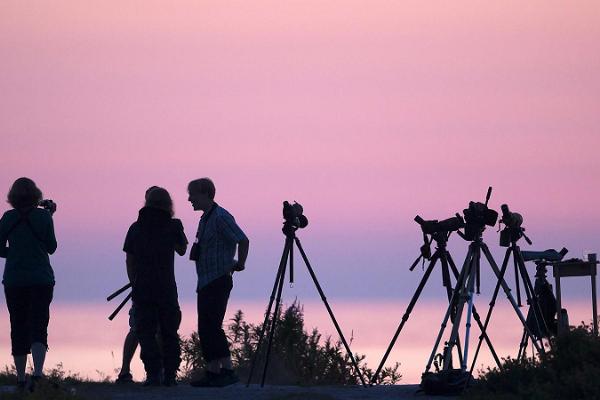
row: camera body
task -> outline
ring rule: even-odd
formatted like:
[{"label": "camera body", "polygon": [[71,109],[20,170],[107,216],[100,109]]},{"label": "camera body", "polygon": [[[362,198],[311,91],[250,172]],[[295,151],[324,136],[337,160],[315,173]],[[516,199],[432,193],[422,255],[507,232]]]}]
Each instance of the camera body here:
[{"label": "camera body", "polygon": [[511,212],[507,204],[503,204],[501,207],[502,214],[502,218],[500,219],[500,223],[505,225],[505,227],[500,233],[500,246],[505,247],[509,247],[512,242],[516,242],[524,236],[524,228],[522,228],[523,218],[521,214],[515,212]]},{"label": "camera body", "polygon": [[485,228],[485,226],[495,226],[498,218],[498,212],[489,208],[486,203],[476,202],[471,201],[468,208],[463,210],[465,225],[464,235],[465,239],[471,241],[477,238]]},{"label": "camera body", "polygon": [[38,204],[39,207],[41,207],[46,210],[52,215],[56,212],[57,207],[56,203],[49,199],[42,199]]},{"label": "camera body", "polygon": [[291,204],[287,201],[283,201],[283,217],[285,221],[284,223],[294,228],[304,228],[308,225],[308,221],[307,217],[303,215],[303,207],[299,203],[295,202]]},{"label": "camera body", "polygon": [[431,235],[442,232],[451,232],[456,231],[464,227],[465,223],[462,217],[457,214],[456,216],[441,221],[435,220],[425,220],[417,215],[414,219],[421,227],[423,233]]}]

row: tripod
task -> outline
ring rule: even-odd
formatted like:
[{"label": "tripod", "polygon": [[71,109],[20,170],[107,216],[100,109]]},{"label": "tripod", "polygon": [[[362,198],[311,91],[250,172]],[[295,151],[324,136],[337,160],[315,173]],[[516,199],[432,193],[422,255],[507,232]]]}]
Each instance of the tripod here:
[{"label": "tripod", "polygon": [[[246,387],[248,387],[251,381],[266,330],[266,328],[271,317],[267,347],[261,382],[261,387],[263,387],[265,382],[269,363],[269,358],[273,342],[274,333],[279,315],[281,303],[281,298],[287,265],[289,260],[289,265],[290,283],[293,283],[294,249],[294,244],[296,245],[301,255],[310,275],[321,298],[338,333],[347,353],[362,384],[366,386],[366,383],[355,359],[343,334],[312,268],[300,242],[295,233],[298,227],[287,221],[286,221],[282,230],[286,237],[283,253],[281,259],[262,327],[259,337],[256,350],[253,356],[252,362]],[[274,311],[271,315],[272,306],[275,301],[275,307]]]},{"label": "tripod", "polygon": [[[517,242],[519,236],[513,236],[510,242],[510,246],[507,248],[499,277],[503,278],[507,269],[511,255],[512,255],[515,272],[516,285],[517,291],[517,302],[519,307],[522,307],[519,282],[522,279],[528,305],[533,308],[533,319],[538,333],[544,332],[548,332],[548,327],[544,318],[530,278],[525,266],[523,256]],[[544,345],[540,334],[538,342],[525,321],[525,327],[520,344],[518,360],[527,345],[529,336],[538,352],[544,353]],[[489,309],[484,324],[484,331],[487,329],[500,287],[502,281],[500,278],[497,283],[491,300],[489,304]],[[470,369],[470,373],[472,373],[477,359],[482,341],[480,337],[473,359]],[[526,237],[527,241],[531,244],[531,241]]]},{"label": "tripod", "polygon": [[[534,337],[528,326],[504,279],[504,271],[500,271],[487,246],[482,240],[483,228],[478,231],[470,245],[448,308],[426,367],[425,374],[429,372],[448,321],[452,312],[456,313],[452,325],[451,335],[444,348],[442,358],[443,370],[452,370],[452,348],[457,345],[459,337],[459,328],[465,304],[467,304],[467,313],[464,346],[464,352],[461,360],[461,371],[466,372],[467,366],[471,320],[473,313],[473,296],[476,284],[479,293],[479,280],[481,255],[482,251],[498,280],[497,288],[501,286],[529,336]],[[482,337],[487,337],[484,326],[482,330]],[[533,342],[539,352],[541,351],[537,343]]]},{"label": "tripod", "polygon": [[[427,257],[429,252],[426,250],[418,257],[410,268],[411,272],[422,258],[429,258],[430,262],[411,300],[393,337],[370,383],[374,384],[382,369],[398,337],[410,315],[422,292],[438,260],[440,261],[442,272],[442,281],[443,285],[446,289],[448,301],[451,303],[452,299],[452,287],[450,279],[450,269],[455,279],[459,279],[459,273],[455,264],[447,248],[447,242],[451,232],[437,232],[432,234],[431,240],[427,242],[436,241],[436,249],[431,257]],[[500,365],[500,361],[491,342],[485,333],[484,329],[479,316],[475,308],[473,308],[474,318],[482,332],[482,337],[484,337],[497,364]],[[459,340],[457,346],[458,356],[462,364],[462,353]],[[429,247],[426,240],[426,247]],[[454,316],[450,319],[454,320]]]},{"label": "tripod", "polygon": [[[544,337],[550,338],[552,335],[556,335],[558,321],[554,319],[554,315],[550,316],[542,311],[542,302],[539,300],[545,297],[546,302],[552,304],[554,311],[556,308],[556,300],[554,297],[551,286],[547,280],[546,276],[547,272],[547,262],[543,260],[538,260],[536,263],[536,279],[535,281],[533,295],[537,303],[537,308],[540,318],[543,322],[543,331],[539,325],[537,327],[537,335],[540,339]],[[517,360],[525,359],[526,355],[526,350],[528,343],[528,338],[524,333],[523,335],[520,344]],[[548,344],[552,347],[552,341],[548,339]],[[549,322],[546,318],[550,317]],[[530,314],[532,311],[530,307]]]},{"label": "tripod", "polygon": [[[122,301],[118,306],[108,318],[111,322],[125,305],[132,297],[132,293],[130,292]],[[132,287],[132,283],[129,283],[124,286],[113,293],[107,297],[106,301],[110,301],[128,289]]]}]

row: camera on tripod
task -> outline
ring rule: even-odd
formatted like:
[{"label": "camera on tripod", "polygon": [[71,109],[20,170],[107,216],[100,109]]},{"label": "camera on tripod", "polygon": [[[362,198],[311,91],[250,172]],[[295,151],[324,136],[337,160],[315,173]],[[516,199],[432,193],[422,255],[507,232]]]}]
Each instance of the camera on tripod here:
[{"label": "camera on tripod", "polygon": [[472,241],[478,238],[486,227],[484,226],[495,226],[498,216],[498,212],[489,208],[488,203],[493,188],[489,186],[485,203],[471,201],[468,208],[463,210],[465,225],[464,234],[461,236],[468,241]]},{"label": "camera on tripod", "polygon": [[308,225],[308,221],[307,217],[303,215],[303,208],[300,203],[295,202],[291,204],[287,201],[283,201],[283,216],[286,225],[289,225],[294,228],[304,228]]},{"label": "camera on tripod", "polygon": [[421,226],[421,228],[424,234],[432,235],[437,233],[446,232],[451,232],[456,231],[463,228],[465,225],[464,219],[457,213],[456,216],[441,221],[435,220],[425,220],[418,215],[413,219]]},{"label": "camera on tripod", "polygon": [[523,237],[524,237],[528,244],[532,244],[531,240],[525,235],[525,228],[522,227],[523,222],[523,218],[521,214],[515,212],[511,212],[507,204],[501,205],[502,217],[498,223],[506,225],[500,232],[500,246],[505,247],[509,247],[512,242],[516,242]]},{"label": "camera on tripod", "polygon": [[[457,231],[465,226],[463,218],[458,213],[456,216],[441,221],[435,220],[425,220],[418,215],[414,219],[421,227],[423,234],[423,240],[424,244],[420,247],[421,257],[425,260],[430,260],[432,255],[431,250],[431,243],[434,239],[438,241],[446,241],[452,231]],[[412,271],[418,263],[420,258],[418,258],[409,269]],[[432,235],[431,241],[426,235]]]}]

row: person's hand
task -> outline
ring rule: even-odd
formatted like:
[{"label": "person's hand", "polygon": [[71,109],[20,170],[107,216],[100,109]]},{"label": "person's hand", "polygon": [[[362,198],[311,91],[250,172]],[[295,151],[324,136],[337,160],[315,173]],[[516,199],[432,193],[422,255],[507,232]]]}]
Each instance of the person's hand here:
[{"label": "person's hand", "polygon": [[235,261],[234,266],[232,268],[233,271],[235,271],[239,272],[244,270],[245,269],[245,265],[239,262],[240,261]]}]

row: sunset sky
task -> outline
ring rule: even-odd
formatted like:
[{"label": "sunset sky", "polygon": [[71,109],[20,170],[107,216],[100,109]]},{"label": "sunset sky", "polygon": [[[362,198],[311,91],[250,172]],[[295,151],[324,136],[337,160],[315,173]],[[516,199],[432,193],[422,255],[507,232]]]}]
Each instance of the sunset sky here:
[{"label": "sunset sky", "polygon": [[[187,181],[207,175],[215,180],[218,202],[233,213],[252,243],[246,271],[236,277],[236,299],[266,300],[282,250],[281,201],[296,200],[303,204],[311,225],[298,233],[328,295],[333,299],[370,300],[383,298],[397,300],[403,308],[422,274],[406,270],[417,255],[421,237],[413,216],[444,219],[465,208],[470,200],[483,201],[488,185],[495,187],[490,205],[497,209],[503,202],[522,213],[535,249],[569,247],[571,257],[581,257],[585,249],[599,251],[600,95],[600,5],[597,1],[407,2],[343,1],[160,2],[4,1],[0,3],[0,192],[6,193],[14,178],[31,176],[59,208],[54,218],[60,248],[52,258],[57,277],[56,302],[97,302],[126,281],[122,243],[128,227],[136,218],[146,188],[157,184],[170,190],[189,239],[193,239],[200,213],[194,213],[186,199]],[[194,300],[195,272],[186,255],[176,263],[181,299]],[[316,295],[303,271],[291,295],[315,300]],[[457,263],[465,257],[467,244],[454,236],[450,245]],[[496,228],[489,228],[484,237],[501,263]],[[587,282],[570,284],[566,289],[574,296],[588,297]],[[437,275],[430,297],[442,296]]]}]

